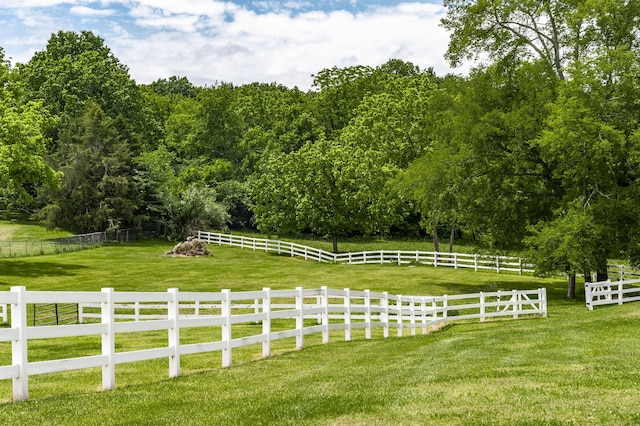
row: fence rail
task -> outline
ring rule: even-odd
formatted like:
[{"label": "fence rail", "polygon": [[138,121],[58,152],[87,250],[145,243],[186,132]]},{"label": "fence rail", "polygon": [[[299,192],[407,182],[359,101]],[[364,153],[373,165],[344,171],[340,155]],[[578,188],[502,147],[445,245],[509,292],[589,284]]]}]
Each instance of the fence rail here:
[{"label": "fence rail", "polygon": [[[261,344],[263,358],[271,355],[271,342],[282,339],[294,339],[296,348],[303,348],[305,336],[320,332],[323,343],[329,343],[332,331],[344,331],[344,340],[351,340],[353,330],[364,330],[365,338],[371,338],[373,329],[381,328],[385,338],[393,328],[400,337],[407,329],[413,336],[419,329],[424,333],[452,321],[506,317],[518,318],[523,315],[547,316],[546,289],[445,296],[406,296],[367,291],[336,290],[325,287],[318,289],[273,290],[266,288],[260,291],[238,292],[182,292],[170,288],[166,293],[116,292],[110,287],[98,292],[49,292],[27,291],[25,287],[13,287],[7,292],[0,292],[0,304],[10,304],[10,328],[0,329],[0,342],[11,342],[11,365],[0,366],[0,380],[13,380],[13,400],[28,399],[28,378],[32,375],[98,367],[102,367],[102,389],[115,388],[115,369],[117,364],[162,358],[169,359],[169,378],[180,375],[180,356],[208,352],[221,352],[222,367],[231,366],[233,348]],[[56,339],[91,335],[101,336],[101,352],[81,357],[50,360],[29,361],[28,342],[33,339]],[[82,307],[83,324],[39,327],[27,326],[28,305],[41,303],[78,304]],[[156,330],[168,336],[166,345],[140,350],[115,345],[116,335],[123,333],[136,333]],[[194,336],[189,334],[190,329],[203,327],[217,329],[221,338],[193,343]],[[242,337],[236,337],[240,325]],[[216,334],[207,330],[207,337]],[[311,323],[304,319],[315,318]]]},{"label": "fence rail", "polygon": [[431,265],[437,267],[470,268],[476,270],[493,270],[497,272],[506,271],[522,273],[533,273],[536,266],[526,262],[521,258],[475,254],[448,253],[421,251],[382,250],[344,253],[337,254],[319,249],[289,242],[209,232],[198,231],[197,238],[211,244],[224,245],[257,251],[263,251],[303,258],[309,260],[326,263],[371,264],[396,264],[400,265],[417,263]]},{"label": "fence rail", "polygon": [[640,279],[622,280],[613,282],[610,280],[593,283],[585,283],[585,292],[586,304],[589,310],[593,310],[595,306],[603,305],[616,304],[622,305],[629,302],[640,301]]}]

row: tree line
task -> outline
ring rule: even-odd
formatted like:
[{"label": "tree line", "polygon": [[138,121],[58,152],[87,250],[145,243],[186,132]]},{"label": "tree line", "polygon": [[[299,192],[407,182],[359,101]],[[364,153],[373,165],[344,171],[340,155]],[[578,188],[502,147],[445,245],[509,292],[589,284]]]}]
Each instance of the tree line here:
[{"label": "tree line", "polygon": [[274,236],[303,232],[332,237],[337,252],[339,237],[353,235],[429,233],[438,251],[441,238],[447,238],[451,250],[455,237],[465,235],[494,250],[524,248],[541,273],[564,272],[569,278],[568,297],[574,298],[576,274],[606,278],[608,259],[621,259],[640,264],[640,56],[640,1],[570,0],[499,0],[491,1],[443,0],[447,11],[442,23],[452,34],[446,58],[454,65],[473,58],[478,61],[468,76],[440,75],[397,58],[376,67],[362,66],[323,69],[313,76],[313,89],[305,91],[276,84],[254,83],[240,86],[225,82],[201,88],[178,76],[138,85],[100,37],[90,32],[57,32],[28,63],[11,66],[0,46],[0,208],[29,213],[46,225],[84,233],[122,227],[150,228],[170,237],[183,237],[198,228],[254,228]]}]

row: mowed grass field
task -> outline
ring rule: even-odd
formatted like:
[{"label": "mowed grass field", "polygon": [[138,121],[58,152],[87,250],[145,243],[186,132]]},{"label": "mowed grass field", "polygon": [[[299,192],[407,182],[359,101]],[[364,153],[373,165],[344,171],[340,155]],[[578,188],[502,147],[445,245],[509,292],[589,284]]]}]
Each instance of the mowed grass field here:
[{"label": "mowed grass field", "polygon": [[[103,287],[114,287],[118,291],[164,291],[174,286],[183,291],[255,290],[264,288],[289,289],[297,286],[366,289],[408,295],[436,295],[547,287],[550,317],[457,324],[427,335],[382,338],[379,332],[371,341],[357,334],[352,342],[342,342],[342,333],[333,334],[329,345],[321,345],[319,336],[308,336],[303,350],[295,350],[292,341],[279,341],[270,359],[260,360],[260,347],[234,350],[234,367],[221,369],[219,352],[183,357],[182,376],[169,380],[166,359],[117,366],[117,389],[101,393],[99,369],[30,377],[30,401],[11,403],[11,381],[0,381],[0,424],[165,425],[185,424],[204,425],[282,424],[287,425],[431,425],[631,425],[640,423],[640,304],[604,307],[588,312],[583,300],[564,301],[565,279],[542,279],[534,277],[421,266],[330,265],[236,248],[209,246],[214,256],[201,258],[178,258],[162,256],[174,244],[164,241],[148,241],[57,255],[0,260],[0,291],[19,284],[31,290],[98,291]],[[99,337],[87,337],[65,342],[34,341],[30,359],[63,358],[100,350]],[[122,346],[141,347],[153,340],[166,341],[166,336],[124,338]],[[10,364],[10,344],[0,345],[0,365]]]}]

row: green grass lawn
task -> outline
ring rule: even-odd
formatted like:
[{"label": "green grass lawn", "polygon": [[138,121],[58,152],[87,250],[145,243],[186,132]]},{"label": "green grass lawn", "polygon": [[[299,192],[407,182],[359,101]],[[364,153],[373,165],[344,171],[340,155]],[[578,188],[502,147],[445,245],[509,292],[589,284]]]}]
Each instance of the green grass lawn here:
[{"label": "green grass lawn", "polygon": [[26,217],[18,215],[9,216],[5,214],[0,214],[0,241],[14,240],[18,241],[38,239],[46,239],[64,237],[71,235],[73,233],[59,230],[48,230]]},{"label": "green grass lawn", "polygon": [[[631,304],[586,310],[582,292],[578,301],[564,301],[565,280],[422,266],[320,264],[283,256],[210,245],[214,256],[195,259],[164,257],[172,242],[149,241],[64,254],[0,260],[0,291],[19,284],[31,290],[95,290],[112,286],[118,291],[164,291],[172,286],[184,291],[254,290],[263,288],[288,289],[298,286],[367,289],[407,295],[435,295],[547,287],[550,317],[452,325],[430,335],[383,339],[378,332],[371,341],[355,334],[353,342],[341,342],[341,333],[332,334],[332,344],[322,346],[319,336],[307,336],[304,350],[295,350],[292,341],[278,341],[272,358],[260,360],[260,346],[234,350],[234,367],[221,370],[219,353],[183,356],[182,377],[168,380],[168,362],[159,360],[117,366],[117,390],[100,392],[100,369],[30,377],[30,401],[0,404],[0,424],[99,424],[166,425],[184,424],[385,425],[407,424],[462,425],[561,425],[640,424],[640,373],[637,367],[640,349],[640,304]],[[54,355],[58,358],[100,350],[100,338],[91,336],[69,342],[33,342],[32,360]],[[121,346],[146,347],[167,337],[150,334],[144,338],[123,336]],[[0,382],[0,400],[10,401],[11,381]],[[9,343],[0,345],[0,362],[10,364]]]}]

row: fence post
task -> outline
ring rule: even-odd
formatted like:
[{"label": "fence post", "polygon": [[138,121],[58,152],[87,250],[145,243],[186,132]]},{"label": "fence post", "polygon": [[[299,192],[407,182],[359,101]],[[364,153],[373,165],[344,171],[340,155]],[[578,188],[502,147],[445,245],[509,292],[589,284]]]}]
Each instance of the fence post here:
[{"label": "fence post", "polygon": [[410,302],[410,314],[411,334],[412,336],[416,335],[416,326],[415,297],[411,295]]},{"label": "fence post", "polygon": [[474,271],[477,272],[478,270],[478,254],[474,254]]},{"label": "fence post", "polygon": [[135,301],[134,304],[134,320],[137,321],[135,322],[140,321],[140,303],[139,301]]},{"label": "fence post", "polygon": [[171,288],[167,290],[170,296],[170,300],[168,302],[167,310],[168,318],[172,323],[171,327],[168,331],[168,343],[173,353],[169,358],[169,377],[173,378],[179,376],[180,372],[180,338],[179,315],[179,309],[178,288]]},{"label": "fence post", "polygon": [[623,300],[623,288],[624,284],[622,280],[621,279],[618,283],[618,304],[621,305],[624,303]]},{"label": "fence post", "polygon": [[372,322],[371,308],[371,304],[370,289],[364,290],[365,296],[365,301],[364,299],[365,307],[365,339],[371,339],[372,335],[372,327],[371,320]]},{"label": "fence post", "polygon": [[302,287],[296,287],[296,309],[298,313],[296,317],[296,329],[298,332],[296,336],[296,348],[301,349],[304,344],[304,298],[303,291],[304,291]]},{"label": "fence post", "polygon": [[422,334],[427,334],[427,312],[426,299],[425,297],[421,297],[421,316],[422,330]]},{"label": "fence post", "polygon": [[442,314],[443,326],[446,326],[446,321],[448,317],[448,295],[445,294],[443,297],[443,312]]},{"label": "fence post", "polygon": [[[83,305],[82,303],[78,303],[77,307],[78,313],[78,322],[79,324],[83,324],[84,322],[84,316]],[[5,313],[6,311],[6,306],[5,308]],[[6,318],[5,321],[6,323]]]},{"label": "fence post", "polygon": [[330,342],[329,334],[329,309],[328,286],[321,286],[321,300],[322,312],[321,316],[322,320],[322,342],[325,344]]},{"label": "fence post", "polygon": [[458,269],[457,253],[454,253],[454,269]]},{"label": "fence post", "polygon": [[538,297],[540,301],[540,306],[542,313],[543,317],[546,318],[547,316],[547,303],[546,292],[546,288],[539,288],[538,291]]},{"label": "fence post", "polygon": [[265,317],[262,322],[262,332],[265,339],[262,344],[262,357],[269,357],[271,348],[271,293],[270,288],[263,288],[262,311]]},{"label": "fence post", "polygon": [[585,283],[585,292],[586,306],[587,306],[589,310],[593,310],[592,299],[593,298],[592,294],[592,290],[591,283]]},{"label": "fence post", "polygon": [[480,320],[481,322],[485,322],[485,297],[484,292],[480,292]]},{"label": "fence post", "polygon": [[344,315],[345,329],[345,341],[351,341],[351,303],[350,296],[351,296],[349,287],[344,289],[345,294],[344,299],[344,305],[345,311]]},{"label": "fence post", "polygon": [[513,317],[514,319],[518,319],[518,316],[520,308],[520,299],[518,291],[514,289],[512,292],[513,312],[514,312]]},{"label": "fence post", "polygon": [[500,264],[499,255],[496,255],[496,269],[497,273],[500,273]]},{"label": "fence post", "polygon": [[106,325],[106,333],[102,335],[102,355],[107,357],[107,363],[102,368],[102,386],[103,390],[109,390],[115,388],[115,344],[114,327],[115,323],[114,304],[114,288],[104,288],[101,290],[106,300],[101,303],[101,323]]},{"label": "fence post", "polygon": [[26,334],[27,322],[26,295],[26,287],[22,286],[13,286],[10,291],[17,294],[17,302],[11,306],[11,327],[17,329],[18,339],[12,342],[12,364],[18,366],[18,377],[13,379],[13,401],[19,401],[28,399],[28,343]]},{"label": "fence post", "polygon": [[232,352],[231,341],[232,337],[231,314],[231,289],[224,289],[221,291],[222,297],[222,316],[225,321],[222,327],[222,340],[225,345],[222,351],[222,367],[228,367],[232,365]]},{"label": "fence post", "polygon": [[396,304],[397,314],[397,318],[396,318],[398,326],[397,334],[398,338],[403,336],[403,308],[402,295],[398,295],[397,298],[398,298]]},{"label": "fence post", "polygon": [[381,301],[384,310],[382,314],[383,326],[383,337],[388,339],[389,335],[389,303],[388,292],[384,291],[386,292],[383,292],[383,298]]}]

